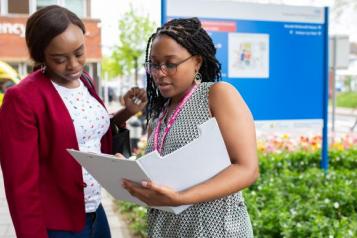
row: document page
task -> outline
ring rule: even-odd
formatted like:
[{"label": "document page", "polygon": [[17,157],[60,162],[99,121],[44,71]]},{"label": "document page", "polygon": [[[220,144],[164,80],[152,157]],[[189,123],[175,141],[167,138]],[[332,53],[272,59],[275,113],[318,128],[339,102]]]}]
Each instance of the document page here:
[{"label": "document page", "polygon": [[[228,167],[231,163],[215,117],[199,126],[200,134],[198,138],[170,154],[163,157],[162,158],[156,150],[147,154],[137,160],[128,160],[118,159],[111,155],[87,153],[73,150],[67,150],[71,155],[97,179],[99,183],[103,186],[117,199],[134,202],[140,205],[145,205],[145,204],[129,194],[126,190],[121,187],[121,180],[125,178],[139,183],[144,180],[152,181],[160,185],[169,187],[177,191],[181,191],[188,188],[203,182],[209,179]],[[188,208],[189,205],[174,207],[155,207],[155,208],[176,213],[177,214]]]}]

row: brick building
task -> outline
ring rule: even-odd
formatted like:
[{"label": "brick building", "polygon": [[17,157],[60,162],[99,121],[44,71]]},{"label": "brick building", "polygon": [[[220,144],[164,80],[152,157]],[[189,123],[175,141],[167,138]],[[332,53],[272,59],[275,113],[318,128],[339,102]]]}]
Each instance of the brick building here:
[{"label": "brick building", "polygon": [[94,77],[97,82],[100,74],[101,44],[101,37],[100,20],[91,18],[91,0],[0,0],[0,61],[3,61],[9,64],[18,71],[20,77],[23,77],[32,71],[32,63],[29,57],[25,41],[25,27],[28,16],[40,8],[49,5],[56,4],[67,8],[75,13],[82,18],[87,30],[86,37],[87,61],[87,70]]}]

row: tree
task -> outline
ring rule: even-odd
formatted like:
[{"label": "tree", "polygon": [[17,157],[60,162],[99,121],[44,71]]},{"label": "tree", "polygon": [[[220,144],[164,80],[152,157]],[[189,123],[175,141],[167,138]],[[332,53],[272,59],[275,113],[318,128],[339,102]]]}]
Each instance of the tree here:
[{"label": "tree", "polygon": [[129,11],[124,14],[123,18],[119,20],[119,39],[118,46],[115,47],[110,58],[103,61],[103,70],[107,72],[112,76],[135,75],[134,82],[137,86],[139,62],[144,62],[144,54],[146,49],[146,45],[148,37],[152,34],[155,28],[155,23],[150,20],[148,16],[139,16],[135,14],[135,11],[132,6]]}]

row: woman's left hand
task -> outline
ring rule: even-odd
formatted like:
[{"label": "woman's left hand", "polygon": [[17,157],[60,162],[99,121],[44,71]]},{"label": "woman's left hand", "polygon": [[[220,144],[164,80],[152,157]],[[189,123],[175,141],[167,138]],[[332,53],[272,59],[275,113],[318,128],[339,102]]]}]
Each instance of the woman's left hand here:
[{"label": "woman's left hand", "polygon": [[135,114],[140,111],[143,111],[147,103],[147,99],[146,92],[145,90],[137,87],[132,87],[124,96],[124,100],[125,106],[128,111],[134,115]]},{"label": "woman's left hand", "polygon": [[178,206],[184,204],[180,200],[181,197],[179,192],[177,192],[170,188],[164,186],[160,186],[151,181],[144,181],[140,184],[138,184],[128,180],[123,180],[122,186],[133,196],[137,197],[137,198],[145,203],[149,206]]}]

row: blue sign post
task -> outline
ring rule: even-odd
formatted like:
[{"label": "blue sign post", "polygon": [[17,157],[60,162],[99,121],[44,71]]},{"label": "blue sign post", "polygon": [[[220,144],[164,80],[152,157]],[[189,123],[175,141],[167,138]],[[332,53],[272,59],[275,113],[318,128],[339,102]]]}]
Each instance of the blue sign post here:
[{"label": "blue sign post", "polygon": [[162,23],[172,18],[199,16],[204,28],[209,32],[217,48],[217,57],[222,64],[222,78],[237,88],[249,106],[256,121],[271,121],[288,122],[296,127],[313,123],[321,125],[323,135],[321,168],[328,170],[327,108],[328,108],[328,8],[284,6],[261,4],[241,3],[229,1],[187,0],[162,0]]}]

